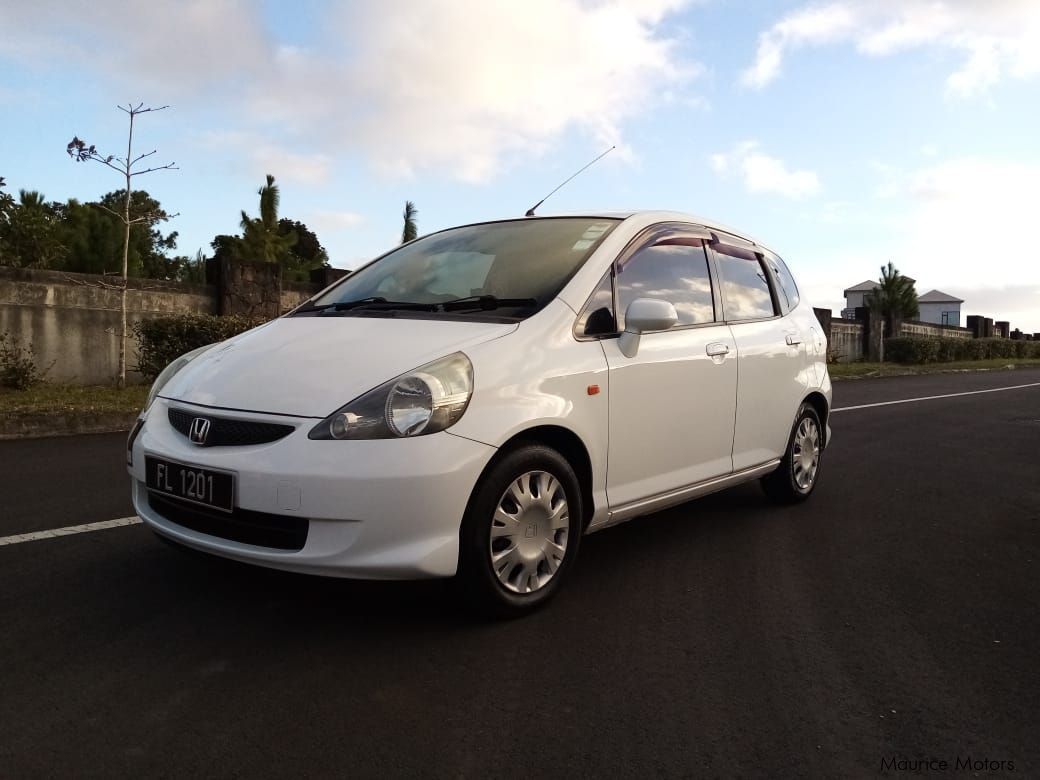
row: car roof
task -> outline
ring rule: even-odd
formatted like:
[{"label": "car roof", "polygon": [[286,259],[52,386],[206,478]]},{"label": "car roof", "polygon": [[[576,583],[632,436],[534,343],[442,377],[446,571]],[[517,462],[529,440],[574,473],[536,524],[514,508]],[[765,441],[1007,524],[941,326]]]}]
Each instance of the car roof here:
[{"label": "car roof", "polygon": [[623,211],[595,210],[539,214],[529,217],[510,217],[486,221],[491,222],[515,221],[521,219],[531,220],[561,218],[576,218],[609,219],[636,222],[639,229],[661,222],[685,222],[730,234],[749,241],[759,247],[772,252],[770,248],[744,231],[733,228],[719,221],[684,212],[668,210],[651,210],[627,210]]}]

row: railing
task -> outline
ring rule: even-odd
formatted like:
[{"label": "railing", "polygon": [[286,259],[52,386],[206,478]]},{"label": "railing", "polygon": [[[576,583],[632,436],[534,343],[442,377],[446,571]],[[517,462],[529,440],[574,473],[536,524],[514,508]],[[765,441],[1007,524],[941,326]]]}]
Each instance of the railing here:
[{"label": "railing", "polygon": [[965,339],[973,339],[973,331],[966,328],[915,321],[903,321],[899,335],[906,337],[935,337]]}]

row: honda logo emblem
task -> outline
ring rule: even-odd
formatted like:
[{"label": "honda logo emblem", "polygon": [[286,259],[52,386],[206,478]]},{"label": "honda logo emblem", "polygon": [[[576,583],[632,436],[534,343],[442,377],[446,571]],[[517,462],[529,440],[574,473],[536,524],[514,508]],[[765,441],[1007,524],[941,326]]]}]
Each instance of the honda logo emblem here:
[{"label": "honda logo emblem", "polygon": [[190,441],[200,446],[205,446],[211,425],[210,419],[202,418],[194,418],[191,424],[189,436]]}]

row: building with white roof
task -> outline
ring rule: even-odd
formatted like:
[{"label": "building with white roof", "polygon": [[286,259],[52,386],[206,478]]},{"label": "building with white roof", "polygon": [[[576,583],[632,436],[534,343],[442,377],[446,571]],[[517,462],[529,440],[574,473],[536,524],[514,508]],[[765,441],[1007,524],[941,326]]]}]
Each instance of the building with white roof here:
[{"label": "building with white roof", "polygon": [[918,303],[920,312],[919,320],[923,322],[961,327],[961,306],[965,301],[940,291],[934,289],[918,297]]},{"label": "building with white roof", "polygon": [[[961,327],[961,307],[963,300],[934,289],[918,297],[919,321],[941,325]],[[843,294],[846,299],[846,307],[842,312],[842,317],[849,319],[854,318],[856,308],[865,306],[865,296],[878,286],[878,281],[866,280],[845,290]],[[907,277],[911,283],[916,281]]]}]

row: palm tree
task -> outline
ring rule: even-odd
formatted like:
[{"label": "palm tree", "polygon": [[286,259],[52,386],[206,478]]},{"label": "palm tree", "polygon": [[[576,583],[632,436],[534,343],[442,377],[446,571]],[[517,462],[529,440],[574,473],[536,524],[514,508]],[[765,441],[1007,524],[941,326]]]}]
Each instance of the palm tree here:
[{"label": "palm tree", "polygon": [[19,189],[19,203],[22,208],[31,209],[35,211],[42,211],[46,205],[45,198],[41,192]]},{"label": "palm tree", "polygon": [[280,234],[278,213],[280,194],[273,175],[267,173],[266,184],[257,191],[260,197],[260,214],[258,218],[252,218],[243,210],[241,214],[241,225],[243,233],[244,255],[245,259],[284,264],[288,260],[291,248],[297,241],[296,233]]},{"label": "palm tree", "polygon": [[882,266],[878,286],[864,297],[867,307],[883,316],[890,334],[892,334],[895,320],[912,319],[919,316],[919,308],[913,280],[900,274],[900,273],[890,260],[886,266]]},{"label": "palm tree", "polygon": [[402,244],[413,240],[418,237],[417,228],[416,217],[419,212],[412,201],[406,201],[403,214],[404,222],[402,234]]}]

